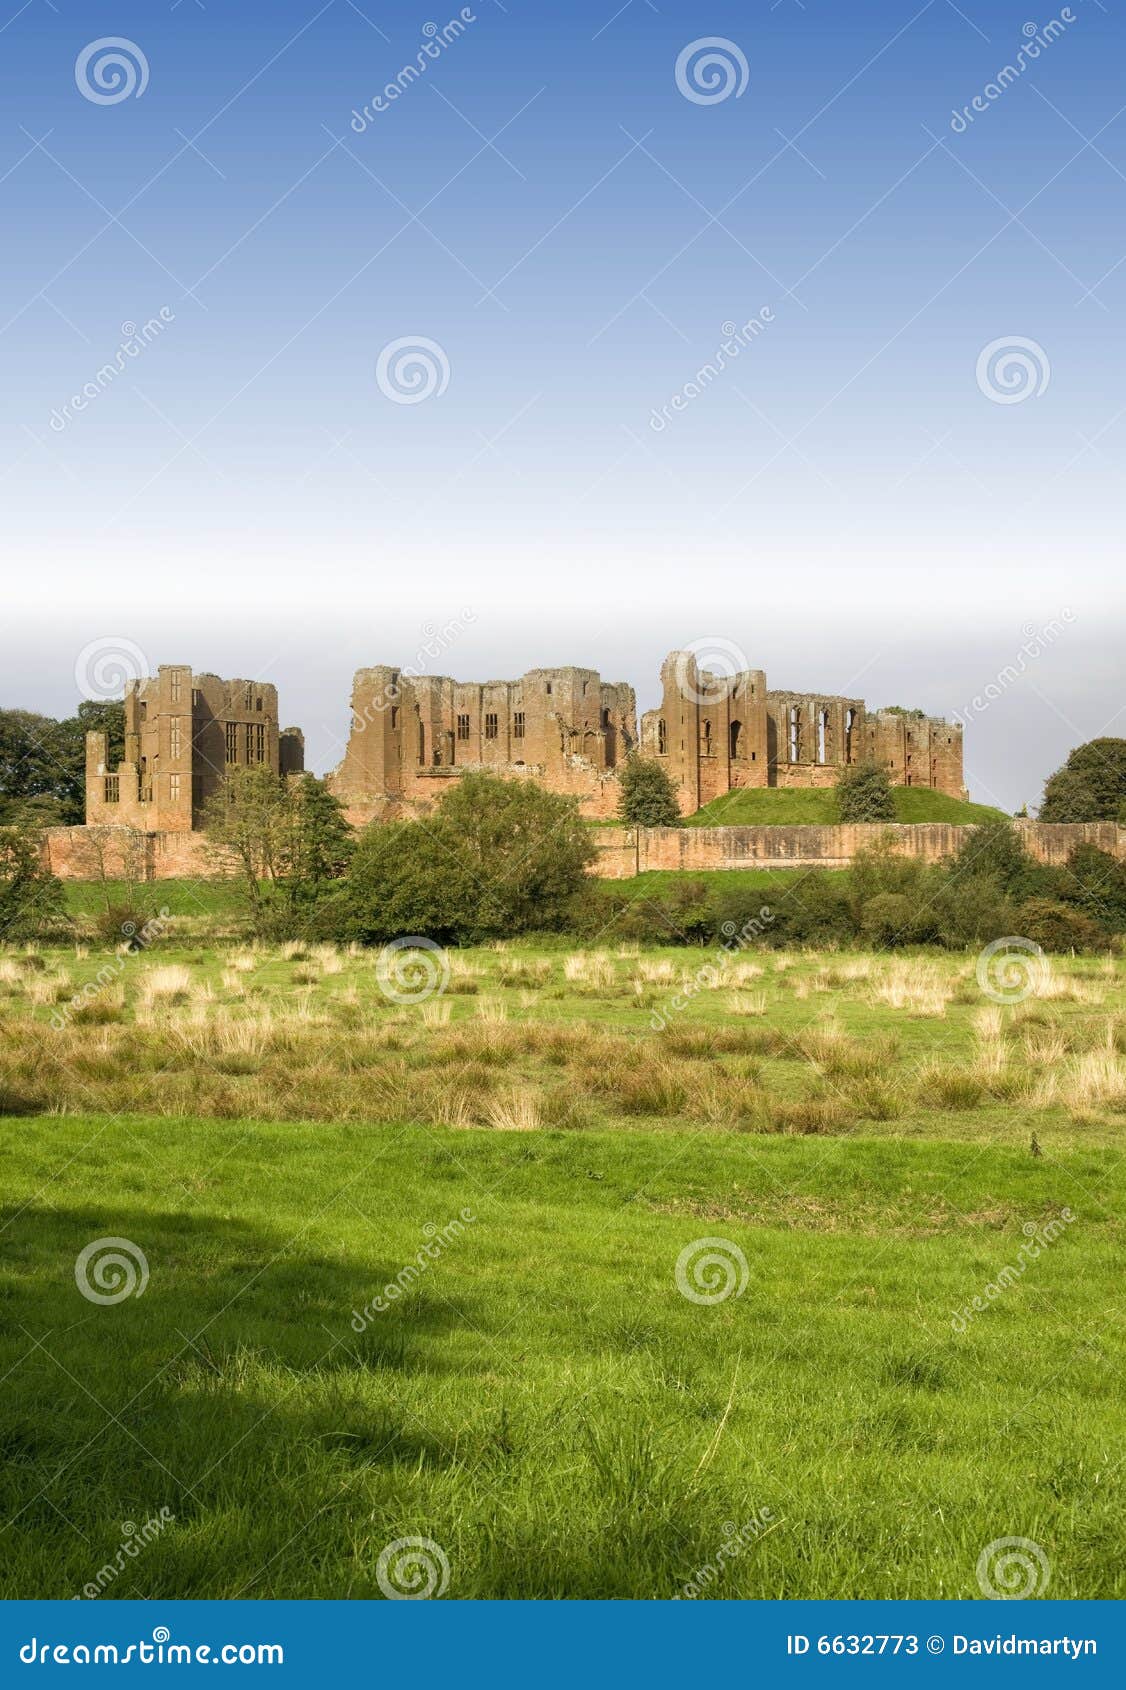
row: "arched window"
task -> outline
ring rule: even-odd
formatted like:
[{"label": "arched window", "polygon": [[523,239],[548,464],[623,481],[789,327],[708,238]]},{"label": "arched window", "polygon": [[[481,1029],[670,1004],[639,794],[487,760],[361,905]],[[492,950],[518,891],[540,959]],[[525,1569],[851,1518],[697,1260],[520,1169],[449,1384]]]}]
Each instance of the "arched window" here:
[{"label": "arched window", "polygon": [[418,759],[420,765],[424,765],[426,760],[425,753],[425,728],[424,723],[420,721],[419,726],[418,749]]},{"label": "arched window", "polygon": [[825,764],[828,760],[829,714],[827,707],[821,707],[818,712],[818,732],[817,755],[818,763]]},{"label": "arched window", "polygon": [[703,754],[710,757],[712,750],[712,725],[710,720],[705,719],[703,726]]},{"label": "arched window", "polygon": [[845,721],[845,763],[851,763],[853,759],[853,736],[856,712],[852,707],[846,710]]},{"label": "arched window", "polygon": [[665,719],[659,719],[657,727],[657,746],[658,754],[663,756],[667,754],[667,725]]},{"label": "arched window", "polygon": [[732,760],[742,755],[741,744],[742,722],[734,719],[729,725],[729,754]]},{"label": "arched window", "polygon": [[800,711],[798,705],[791,705],[789,712],[788,724],[789,736],[789,762],[794,763],[799,762],[800,736]]}]

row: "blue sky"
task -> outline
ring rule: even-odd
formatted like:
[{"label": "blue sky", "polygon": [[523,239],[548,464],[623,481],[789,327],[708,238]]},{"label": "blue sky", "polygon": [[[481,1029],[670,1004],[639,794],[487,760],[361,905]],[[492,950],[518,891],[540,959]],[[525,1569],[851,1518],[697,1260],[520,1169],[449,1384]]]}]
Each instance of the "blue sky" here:
[{"label": "blue sky", "polygon": [[[445,10],[358,0],[147,0],[10,0],[0,11],[0,203],[7,257],[0,280],[0,448],[6,565],[2,700],[59,712],[74,707],[76,661],[95,639],[161,661],[274,679],[318,769],[339,757],[352,669],[367,662],[413,663],[431,628],[460,620],[438,667],[468,679],[573,661],[633,682],[648,706],[666,649],[710,637],[734,641],[771,682],[967,714],[966,765],[973,793],[1012,806],[1037,799],[1042,779],[1081,738],[1122,730],[1122,316],[1126,286],[1126,125],[1121,4],[1086,0],[1038,11],[1003,3],[715,3],[486,0]],[[131,44],[123,83],[80,87],[83,49],[110,37]],[[424,391],[396,389],[394,345],[421,346]],[[694,83],[692,44],[712,37],[730,75]],[[730,328],[757,318],[761,329],[732,352]]]}]

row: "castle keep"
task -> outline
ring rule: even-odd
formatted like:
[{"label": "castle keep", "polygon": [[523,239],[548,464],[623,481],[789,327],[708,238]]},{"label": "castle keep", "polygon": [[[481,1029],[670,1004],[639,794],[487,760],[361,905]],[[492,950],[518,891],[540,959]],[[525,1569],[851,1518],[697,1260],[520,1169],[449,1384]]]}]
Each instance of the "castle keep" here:
[{"label": "castle keep", "polygon": [[713,799],[735,789],[747,787],[825,787],[834,785],[843,766],[872,761],[885,768],[893,785],[927,787],[959,798],[964,796],[962,726],[925,716],[922,711],[887,710],[868,713],[863,699],[768,690],[763,670],[721,677],[700,669],[692,651],[671,652],[662,666],[662,705],[642,716],[641,751],[663,764],[678,790],[682,813],[691,815]]},{"label": "castle keep", "polygon": [[[588,818],[614,818],[618,808],[618,773],[627,756],[637,748],[666,767],[686,816],[729,791],[745,787],[831,787],[844,766],[872,760],[882,765],[895,785],[928,787],[960,798],[964,793],[961,728],[912,710],[867,711],[863,699],[769,690],[761,669],[720,676],[701,668],[691,650],[669,654],[661,669],[662,703],[638,724],[633,687],[578,667],[533,669],[515,680],[465,682],[383,666],[360,669],[353,679],[351,728],[345,756],[327,780],[354,825],[427,811],[468,770],[536,780],[552,791],[573,795]],[[258,681],[225,680],[175,664],[131,685],[125,695],[125,752],[116,770],[109,767],[106,735],[87,735],[87,825],[123,825],[148,833],[187,834],[201,826],[203,808],[230,767],[264,765],[281,775],[303,770],[303,739],[298,729],[280,730],[276,688]]]},{"label": "castle keep", "polygon": [[225,680],[210,674],[194,674],[189,666],[161,665],[156,676],[130,683],[124,698],[124,757],[116,769],[109,768],[107,735],[93,732],[86,737],[86,821],[88,826],[126,826],[146,832],[187,832],[199,826],[205,803],[220,786],[228,767],[266,765],[276,773],[295,773],[303,769],[303,737],[298,729],[279,730],[276,687],[259,681]]}]

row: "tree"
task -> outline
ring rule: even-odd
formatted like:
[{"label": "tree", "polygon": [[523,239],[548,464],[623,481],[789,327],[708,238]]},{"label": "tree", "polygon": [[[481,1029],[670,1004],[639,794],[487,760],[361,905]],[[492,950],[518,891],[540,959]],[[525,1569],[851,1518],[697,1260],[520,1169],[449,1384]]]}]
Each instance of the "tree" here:
[{"label": "tree", "polygon": [[321,781],[308,774],[297,780],[277,775],[266,765],[232,768],[204,810],[204,828],[218,856],[233,864],[240,877],[255,930],[262,935],[295,927],[346,869],[354,843],[339,803]]},{"label": "tree", "polygon": [[619,780],[619,816],[628,824],[636,826],[679,826],[682,820],[675,787],[663,766],[658,762],[633,753],[627,759]]},{"label": "tree", "polygon": [[0,709],[0,820],[9,821],[36,809],[44,825],[63,820],[62,807],[53,799],[58,772],[54,762],[52,741],[58,724],[51,718],[21,709]]},{"label": "tree", "polygon": [[19,709],[0,710],[0,820],[30,819],[43,826],[81,824],[85,815],[85,738],[87,731],[107,732],[110,766],[122,759],[124,711],[121,701],[83,701],[74,716],[60,721],[37,713]]},{"label": "tree", "polygon": [[1007,819],[995,818],[974,826],[946,867],[951,881],[987,880],[1008,897],[1017,900],[1038,896],[1052,896],[1057,872],[1036,862],[1026,850],[1018,833]]},{"label": "tree", "polygon": [[873,762],[845,766],[842,770],[836,786],[839,817],[842,822],[872,822],[895,821],[896,815],[893,792],[885,769]]},{"label": "tree", "polygon": [[323,781],[309,774],[284,782],[287,802],[287,833],[281,865],[287,899],[292,909],[316,902],[330,884],[345,874],[355,847],[355,837],[339,802]]},{"label": "tree", "polygon": [[1076,905],[1088,916],[1109,932],[1126,932],[1126,864],[1090,844],[1079,844],[1069,854],[1065,871],[1061,874],[1059,896],[1063,901]]},{"label": "tree", "polygon": [[0,939],[9,940],[35,934],[48,918],[63,915],[63,889],[46,862],[41,831],[27,825],[7,825],[0,828]]},{"label": "tree", "polygon": [[485,774],[470,774],[444,796],[435,813],[424,820],[371,826],[360,839],[343,888],[323,905],[317,917],[320,930],[371,943],[414,933],[442,943],[564,928],[573,902],[585,886],[587,867],[597,855],[574,799],[548,792],[529,780],[502,780]]},{"label": "tree", "polygon": [[1043,800],[1039,812],[1039,819],[1046,822],[1068,822],[1095,820],[1096,801],[1092,791],[1083,776],[1063,767],[1050,777],[1045,785]]},{"label": "tree", "polygon": [[1104,737],[1092,740],[1072,750],[1062,768],[1054,773],[1046,783],[1038,819],[1047,822],[1075,822],[1119,819],[1126,796],[1126,739]]},{"label": "tree", "polygon": [[204,808],[203,825],[217,857],[231,863],[241,880],[255,932],[263,934],[269,930],[268,909],[284,863],[289,824],[284,783],[267,765],[232,768]]}]

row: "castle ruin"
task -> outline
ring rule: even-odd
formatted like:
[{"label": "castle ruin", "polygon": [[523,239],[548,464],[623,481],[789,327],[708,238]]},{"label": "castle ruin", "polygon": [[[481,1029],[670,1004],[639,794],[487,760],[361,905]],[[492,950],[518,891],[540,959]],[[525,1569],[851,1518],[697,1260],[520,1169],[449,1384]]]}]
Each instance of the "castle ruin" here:
[{"label": "castle ruin", "polygon": [[739,788],[833,786],[843,767],[871,761],[886,769],[892,785],[924,787],[964,798],[962,726],[927,717],[922,711],[888,710],[868,712],[862,698],[767,690],[765,672],[756,669],[727,676],[701,670],[691,650],[670,653],[661,668],[662,704],[642,717],[641,750],[664,766],[677,789],[683,815],[691,815],[712,800]]},{"label": "castle ruin", "polygon": [[[638,748],[667,769],[685,816],[735,789],[776,787],[830,787],[846,766],[873,760],[886,769],[893,784],[964,796],[962,728],[913,710],[868,711],[862,699],[767,689],[763,670],[713,675],[688,650],[670,653],[661,668],[662,703],[638,722],[633,688],[625,682],[605,682],[592,668],[534,668],[515,680],[465,682],[384,666],[359,669],[353,680],[351,729],[344,758],[326,779],[354,825],[423,813],[466,771],[483,771],[513,779],[531,779],[577,799],[582,814],[596,820],[617,816],[620,768]],[[301,731],[280,728],[276,688],[260,681],[228,680],[173,664],[130,686],[125,695],[125,757],[110,769],[106,734],[87,735],[87,826],[126,826],[148,833],[187,833],[200,828],[205,805],[231,767],[266,766],[279,775],[301,772],[305,763]]]},{"label": "castle ruin", "polygon": [[470,770],[537,780],[551,790],[578,797],[583,815],[612,817],[617,811],[617,769],[637,744],[634,690],[628,684],[603,682],[595,670],[569,667],[531,670],[518,679],[467,683],[444,676],[415,676],[385,665],[358,670],[353,682],[351,731],[344,759],[328,780],[355,825],[431,807],[449,783]]},{"label": "castle ruin", "polygon": [[345,757],[328,781],[355,824],[428,809],[449,781],[470,770],[537,779],[551,790],[577,796],[582,814],[593,819],[614,817],[618,807],[617,771],[635,748],[667,768],[685,816],[730,791],[746,787],[830,787],[844,766],[873,760],[885,768],[893,785],[927,787],[963,798],[962,728],[913,710],[867,711],[863,699],[768,690],[763,670],[720,676],[700,668],[692,651],[671,652],[661,668],[662,704],[642,717],[638,735],[633,688],[624,683],[605,683],[593,669],[534,669],[515,681],[460,683],[448,677],[408,675],[386,665],[357,671],[352,694],[352,726]]},{"label": "castle ruin", "polygon": [[304,768],[304,741],[299,728],[280,730],[276,687],[259,681],[223,680],[212,674],[194,674],[188,665],[160,665],[156,676],[135,681],[127,687],[124,702],[124,757],[115,770],[109,767],[107,735],[90,732],[86,738],[86,826],[122,826],[146,832],[188,832],[200,826],[204,807],[231,767],[266,765],[276,774],[298,773]]}]

